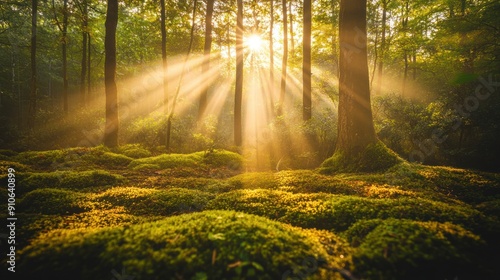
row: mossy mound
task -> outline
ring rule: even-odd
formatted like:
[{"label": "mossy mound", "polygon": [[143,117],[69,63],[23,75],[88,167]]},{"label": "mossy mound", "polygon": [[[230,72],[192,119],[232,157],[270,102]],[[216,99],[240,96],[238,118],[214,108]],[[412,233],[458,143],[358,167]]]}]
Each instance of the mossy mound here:
[{"label": "mossy mound", "polygon": [[65,190],[47,188],[35,190],[25,195],[18,203],[19,211],[25,213],[36,213],[43,214],[64,215],[84,212],[91,209],[91,205],[88,201],[86,195],[81,193]]},{"label": "mossy mound", "polygon": [[136,159],[141,158],[151,157],[152,153],[141,145],[139,144],[126,144],[128,145],[123,145],[117,148],[117,153],[122,154],[130,158]]},{"label": "mossy mound", "polygon": [[203,210],[208,201],[216,196],[203,191],[178,188],[171,188],[159,190],[155,189],[150,189],[131,187],[116,187],[107,190],[102,193],[95,196],[95,201],[101,204],[109,205],[107,207],[112,207],[123,206],[128,213],[136,215],[171,215],[199,211]]},{"label": "mossy mound", "polygon": [[27,165],[12,161],[6,160],[0,160],[0,174],[2,174],[4,175],[8,173],[8,169],[11,168],[12,168],[16,171],[13,173],[23,172],[27,172],[31,171],[31,168]]},{"label": "mossy mound", "polygon": [[355,272],[364,279],[491,279],[488,270],[481,265],[482,256],[487,251],[484,242],[476,235],[457,225],[446,223],[388,219],[367,221],[354,225],[348,233],[352,242],[354,235],[358,241],[362,240],[353,257],[356,268]]},{"label": "mossy mound", "polygon": [[101,186],[116,185],[125,181],[124,176],[113,174],[107,171],[101,170],[95,170],[93,171],[83,171],[79,172],[67,171],[63,171],[40,173],[25,174],[23,179],[20,182],[17,190],[18,194],[23,194],[36,189],[45,188],[55,188],[72,189],[74,190]]},{"label": "mossy mound", "polygon": [[403,196],[395,199],[379,199],[350,196],[345,196],[321,193],[309,194],[296,194],[282,191],[257,189],[255,190],[239,190],[221,194],[207,204],[207,209],[235,210],[267,217],[301,227],[331,230],[338,232],[345,230],[358,221],[379,218],[384,219],[393,218],[408,219],[422,221],[436,221],[445,222],[449,221],[464,226],[469,229],[488,232],[492,222],[480,212],[464,205],[453,205],[421,198]]},{"label": "mossy mound", "polygon": [[[18,271],[24,277],[37,277],[44,274],[49,275],[55,279],[105,279],[112,278],[112,271],[120,272],[124,271],[135,279],[170,279],[174,276],[180,279],[285,279],[288,274],[291,278],[301,272],[312,279],[341,279],[341,275],[326,267],[330,265],[349,265],[348,251],[339,246],[339,238],[329,233],[330,238],[321,238],[319,233],[306,231],[256,216],[229,211],[208,211],[167,218],[160,221],[124,227],[118,227],[102,229],[70,230],[48,234],[36,240],[20,253]],[[321,244],[329,240],[331,244]]]},{"label": "mossy mound", "polygon": [[211,152],[199,152],[188,154],[164,154],[154,157],[145,158],[133,160],[129,165],[129,168],[135,168],[142,165],[154,165],[158,166],[162,169],[187,167],[194,168],[199,168],[210,167],[214,168],[225,167],[235,170],[240,170],[243,166],[244,159],[239,155],[232,152],[221,150],[215,150]]},{"label": "mossy mound", "polygon": [[388,148],[379,140],[377,143],[368,145],[364,150],[355,155],[344,155],[341,151],[337,151],[334,155],[323,162],[319,171],[324,174],[342,173],[365,172],[383,172],[403,161],[398,155]]}]

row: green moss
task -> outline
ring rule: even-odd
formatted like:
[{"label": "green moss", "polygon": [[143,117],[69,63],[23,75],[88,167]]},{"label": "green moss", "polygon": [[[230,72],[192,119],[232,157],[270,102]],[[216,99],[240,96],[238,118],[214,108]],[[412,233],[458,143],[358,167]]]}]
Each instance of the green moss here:
[{"label": "green moss", "polygon": [[203,209],[209,200],[214,198],[214,195],[197,190],[192,190],[177,188],[172,188],[161,190],[130,187],[118,187],[107,190],[100,194],[96,195],[95,201],[111,205],[112,207],[121,206],[125,207],[127,212],[136,215],[169,215],[200,211]]},{"label": "green moss", "polygon": [[220,209],[227,210],[231,209],[259,215],[289,223],[301,227],[333,230],[338,232],[346,230],[357,221],[378,218],[382,219],[393,218],[409,219],[423,221],[439,221],[443,222],[450,221],[463,225],[470,229],[488,231],[491,222],[478,211],[466,206],[458,205],[451,205],[444,203],[420,198],[404,197],[396,199],[378,199],[349,196],[342,196],[322,193],[308,194],[296,194],[288,192],[272,190],[257,189],[255,190],[239,190],[221,194],[207,204],[207,209]]},{"label": "green moss", "polygon": [[26,193],[33,190],[41,188],[54,188],[77,189],[100,186],[115,185],[125,181],[124,177],[110,173],[110,172],[102,170],[95,170],[93,171],[85,171],[79,172],[65,171],[61,171],[41,173],[32,173],[30,174],[20,181],[18,190],[20,194]]},{"label": "green moss", "polygon": [[238,170],[242,168],[243,164],[243,158],[239,155],[232,152],[221,150],[215,150],[211,152],[200,152],[189,154],[165,154],[154,157],[138,159],[134,160],[129,164],[129,168],[134,168],[139,165],[150,164],[158,165],[161,169],[189,167],[192,168],[205,168],[203,167],[218,168],[225,167],[234,170]]},{"label": "green moss", "polygon": [[94,153],[90,156],[86,157],[86,160],[99,165],[104,166],[108,168],[113,169],[117,167],[123,167],[128,165],[133,159],[127,156],[110,152],[104,152],[102,153]]},{"label": "green moss", "polygon": [[365,150],[354,156],[352,155],[344,155],[342,152],[338,151],[331,157],[323,162],[320,169],[321,173],[327,174],[347,172],[347,173],[358,172],[378,172],[387,170],[397,164],[402,162],[402,159],[394,152],[386,147],[382,142],[378,141],[377,143],[368,145]]},{"label": "green moss", "polygon": [[137,171],[146,170],[157,170],[161,169],[159,165],[155,164],[151,164],[145,163],[147,164],[142,164],[134,166],[132,169]]},{"label": "green moss", "polygon": [[370,228],[375,227],[372,231],[368,233],[354,255],[355,271],[364,278],[373,279],[429,279],[429,276],[433,279],[490,279],[486,270],[480,264],[480,256],[485,250],[485,243],[477,236],[459,226],[448,223],[422,222],[389,219],[384,221],[377,221],[378,225],[371,223],[367,224]]},{"label": "green moss", "polygon": [[22,152],[18,154],[15,158],[15,160],[20,162],[20,163],[32,166],[36,168],[45,169],[50,169],[54,165],[64,162],[65,154],[64,150],[51,150],[47,151],[32,151]]},{"label": "green moss", "polygon": [[8,158],[14,157],[19,153],[17,152],[12,150],[4,149],[0,149],[0,156],[2,156]]},{"label": "green moss", "polygon": [[53,214],[56,215],[64,215],[83,212],[91,209],[91,206],[88,202],[85,195],[80,193],[67,190],[53,189],[47,188],[43,189],[35,190],[25,195],[18,203],[20,212],[27,213]]},{"label": "green moss", "polygon": [[7,174],[9,168],[13,168],[15,170],[14,174],[18,173],[19,172],[28,172],[32,169],[27,165],[16,162],[3,160],[0,160],[0,174]]},{"label": "green moss", "polygon": [[[27,278],[49,273],[56,279],[104,279],[109,278],[113,269],[120,272],[123,267],[128,274],[138,279],[169,279],[174,275],[182,279],[262,279],[282,279],[284,273],[306,272],[314,279],[341,279],[340,275],[324,268],[327,263],[346,264],[339,256],[328,255],[328,248],[335,248],[335,244],[321,244],[317,233],[309,232],[265,219],[261,217],[228,211],[209,211],[168,218],[160,221],[130,226],[104,229],[71,230],[44,235],[20,253],[19,271]],[[315,270],[306,260],[317,261]],[[338,240],[338,238],[323,238],[323,240]]]},{"label": "green moss", "polygon": [[138,158],[142,158],[151,157],[152,153],[141,145],[139,144],[127,144],[121,146],[117,148],[117,153],[119,153],[131,158],[137,159]]},{"label": "green moss", "polygon": [[500,199],[495,199],[497,200],[493,200],[481,203],[476,206],[476,209],[488,215],[496,217],[500,222]]}]

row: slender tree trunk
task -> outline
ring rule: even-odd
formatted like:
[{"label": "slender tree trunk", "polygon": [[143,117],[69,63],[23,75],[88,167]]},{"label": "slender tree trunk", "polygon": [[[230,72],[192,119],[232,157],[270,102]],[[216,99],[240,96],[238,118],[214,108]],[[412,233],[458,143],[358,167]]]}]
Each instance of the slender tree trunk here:
[{"label": "slender tree trunk", "polygon": [[340,66],[338,122],[338,138],[336,148],[336,153],[341,153],[345,157],[355,156],[362,152],[369,144],[376,143],[377,139],[374,128],[371,108],[369,82],[367,53],[366,24],[366,0],[341,0],[340,12],[339,33],[341,46],[339,62]]},{"label": "slender tree trunk", "polygon": [[86,86],[87,64],[87,52],[88,41],[87,43],[88,37],[88,7],[87,0],[83,0],[83,4],[82,27],[82,56],[81,63],[80,86],[80,92],[83,106],[87,105],[86,104]]},{"label": "slender tree trunk", "polygon": [[[164,107],[165,114],[167,117],[169,112],[168,107],[168,87],[167,66],[168,68],[167,59],[167,54],[166,43],[167,39],[166,26],[166,15],[165,0],[160,0],[160,27],[161,31],[162,63],[162,72],[163,80],[162,78],[163,84],[162,83],[163,91],[163,100],[162,104]],[[166,144],[166,130],[165,134],[162,128],[159,133],[159,140],[161,144]]]},{"label": "slender tree trunk", "polygon": [[63,88],[64,108],[64,114],[68,114],[68,88],[67,65],[67,46],[68,40],[67,36],[68,16],[68,0],[64,0],[63,12],[62,35],[62,57],[63,67],[62,71],[63,71],[62,75],[63,81]]},{"label": "slender tree trunk", "polygon": [[287,19],[287,11],[286,0],[282,0],[283,24],[283,43],[282,66],[281,79],[280,92],[280,96],[277,115],[280,116],[282,115],[286,90],[287,76],[287,70],[288,48],[288,35],[287,24],[288,26]]},{"label": "slender tree trunk", "polygon": [[274,100],[275,81],[274,78],[274,48],[273,44],[274,38],[273,39],[274,19],[274,0],[270,0],[270,22],[269,43],[269,58],[270,64],[269,68],[270,68],[269,86],[270,104],[271,108],[270,113],[271,111],[274,115],[274,105],[275,107]]},{"label": "slender tree trunk", "polygon": [[241,147],[242,143],[242,102],[243,80],[243,0],[237,0],[237,16],[236,39],[236,75],[235,96],[234,119],[234,139],[236,147]]},{"label": "slender tree trunk", "polygon": [[412,64],[413,80],[416,80],[417,67],[416,56],[416,50],[413,50],[412,59]]},{"label": "slender tree trunk", "polygon": [[187,53],[184,61],[176,90],[174,97],[172,101],[172,107],[170,112],[167,118],[167,131],[166,148],[168,152],[170,152],[171,146],[171,133],[172,119],[174,115],[176,107],[177,100],[179,95],[185,72],[185,69],[191,53],[194,39],[194,35],[196,15],[198,1],[194,0],[192,16],[190,36],[190,40]]},{"label": "slender tree trunk", "polygon": [[378,66],[378,79],[377,88],[376,92],[379,94],[381,93],[383,73],[384,58],[385,54],[386,42],[386,32],[387,10],[387,5],[389,1],[390,0],[383,0],[382,3],[383,12],[382,13],[382,23],[381,21],[382,27],[381,41],[380,52],[380,56]]},{"label": "slender tree trunk", "polygon": [[[210,57],[212,42],[212,20],[213,14],[214,0],[207,0],[207,6],[205,24],[205,31],[204,54],[204,59],[202,67],[203,76],[207,76],[210,68]],[[201,121],[203,119],[207,106],[207,101],[208,93],[210,85],[207,85],[203,90],[200,96],[199,105],[198,117],[198,121]]]},{"label": "slender tree trunk", "polygon": [[311,83],[311,19],[312,15],[311,8],[311,0],[304,0],[303,13],[303,120],[306,121],[310,119],[312,114]]},{"label": "slender tree trunk", "polygon": [[30,102],[28,114],[28,122],[27,124],[29,129],[34,129],[35,125],[36,112],[37,108],[37,78],[36,55],[37,31],[37,12],[38,0],[32,0],[32,11],[31,34],[31,81]]},{"label": "slender tree trunk", "polygon": [[289,17],[289,22],[290,20],[289,26],[290,32],[290,36],[291,50],[290,55],[292,58],[293,59],[295,51],[294,36],[293,20],[292,5],[292,1],[290,0],[288,7],[289,13],[288,11]]},{"label": "slender tree trunk", "polygon": [[87,35],[88,40],[87,41],[88,45],[87,50],[88,48],[87,65],[87,96],[90,102],[91,96],[91,92],[92,94],[91,87],[91,39],[90,32],[88,32]]},{"label": "slender tree trunk", "polygon": [[114,147],[118,146],[118,133],[119,129],[118,106],[118,98],[116,82],[116,31],[118,20],[118,0],[107,0],[107,9],[105,27],[105,75],[106,110],[106,119],[104,139],[104,145],[108,147]]},{"label": "slender tree trunk", "polygon": [[[403,98],[405,96],[406,86],[407,81],[409,64],[408,61],[408,56],[409,56],[406,45],[405,47],[404,45],[404,73],[402,89],[402,94]],[[407,36],[408,23],[409,5],[409,0],[406,0],[405,8],[404,12],[403,21],[403,33],[405,39]]]},{"label": "slender tree trunk", "polygon": [[375,15],[375,19],[374,19],[376,27],[375,30],[374,49],[374,60],[371,78],[370,79],[370,88],[372,88],[375,75],[375,71],[376,71],[379,52],[379,23],[378,25],[379,16],[377,12]]}]

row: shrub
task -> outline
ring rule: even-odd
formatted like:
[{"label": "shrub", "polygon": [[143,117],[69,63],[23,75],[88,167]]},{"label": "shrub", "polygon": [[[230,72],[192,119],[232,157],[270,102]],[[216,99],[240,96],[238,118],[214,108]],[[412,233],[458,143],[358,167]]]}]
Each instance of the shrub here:
[{"label": "shrub", "polygon": [[[38,239],[20,253],[19,271],[25,278],[50,273],[54,279],[105,279],[111,277],[111,271],[124,269],[136,279],[169,279],[173,276],[184,279],[282,279],[283,274],[307,271],[312,279],[341,279],[340,275],[324,268],[327,263],[344,263],[339,256],[329,256],[326,248],[318,240],[318,235],[260,217],[231,211],[209,211],[167,218],[160,221],[130,226],[101,229],[69,230],[46,235]],[[307,266],[307,259],[318,260],[316,269]],[[324,237],[323,242],[330,239]],[[335,257],[340,260],[334,262]]]},{"label": "shrub", "polygon": [[52,215],[64,215],[78,213],[90,210],[91,206],[88,202],[86,195],[76,192],[65,190],[47,188],[32,191],[25,195],[19,202],[19,206],[20,212],[27,213],[54,214]]}]

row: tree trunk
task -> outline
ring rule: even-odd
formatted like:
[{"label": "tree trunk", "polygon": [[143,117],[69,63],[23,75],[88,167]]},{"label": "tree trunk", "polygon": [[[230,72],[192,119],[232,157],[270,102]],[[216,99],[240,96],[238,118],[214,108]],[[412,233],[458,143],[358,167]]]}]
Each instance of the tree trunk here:
[{"label": "tree trunk", "polygon": [[283,34],[283,43],[282,66],[281,78],[280,91],[280,95],[277,116],[281,116],[283,112],[284,101],[285,97],[287,78],[287,70],[288,48],[288,35],[287,24],[288,26],[287,19],[287,11],[286,0],[282,0]]},{"label": "tree trunk", "polygon": [[376,89],[377,95],[381,93],[382,84],[383,70],[385,52],[386,44],[386,32],[387,10],[387,5],[389,0],[383,0],[382,3],[383,12],[382,15],[382,32],[381,36],[380,55],[378,67],[378,76],[377,91]]},{"label": "tree trunk", "polygon": [[105,33],[105,81],[106,107],[106,121],[104,137],[104,145],[108,147],[114,147],[118,146],[118,133],[119,129],[118,106],[118,101],[116,81],[116,31],[118,20],[118,0],[107,0],[107,9],[105,27]]},{"label": "tree trunk", "polygon": [[87,0],[83,0],[83,4],[82,27],[82,57],[81,62],[80,85],[80,91],[82,103],[84,105],[86,105],[86,86],[87,64],[87,51],[88,41],[87,43],[88,37],[88,7]]},{"label": "tree trunk", "polygon": [[62,71],[63,71],[62,75],[63,81],[63,88],[64,108],[64,114],[68,114],[68,88],[67,65],[67,43],[68,39],[67,37],[68,15],[68,0],[64,0],[63,12],[62,35],[62,57],[63,67]]},{"label": "tree trunk", "polygon": [[37,79],[36,54],[37,32],[37,12],[38,0],[32,0],[32,12],[31,35],[31,83],[30,100],[28,116],[28,122],[27,124],[29,129],[34,129],[35,125],[36,112],[37,106]]},{"label": "tree trunk", "polygon": [[290,21],[289,26],[290,32],[290,36],[291,50],[290,55],[292,59],[293,59],[295,51],[294,37],[293,22],[292,3],[292,1],[290,0],[288,7],[289,21]]},{"label": "tree trunk", "polygon": [[[207,6],[205,24],[205,31],[204,54],[204,59],[202,67],[203,76],[205,77],[208,73],[210,68],[210,57],[212,41],[212,20],[213,14],[214,0],[207,0]],[[198,121],[202,120],[204,116],[207,106],[207,96],[208,98],[209,84],[203,90],[200,96],[199,105],[198,117]]]},{"label": "tree trunk", "polygon": [[306,121],[310,119],[312,114],[311,108],[312,104],[311,93],[311,16],[311,0],[304,0],[303,13],[303,120]]},{"label": "tree trunk", "polygon": [[[166,28],[166,19],[165,0],[160,0],[160,22],[161,36],[162,58],[162,70],[163,80],[162,78],[163,84],[163,103],[165,115],[168,116],[169,111],[168,108],[168,87],[167,66],[168,68],[167,61],[167,54],[166,43],[167,39]],[[160,129],[159,135],[160,143],[166,145],[166,134],[167,128],[165,128],[165,135],[163,129]]]},{"label": "tree trunk", "polygon": [[194,0],[192,16],[190,36],[190,40],[187,53],[182,67],[181,72],[178,83],[173,100],[172,101],[172,106],[171,110],[168,115],[167,120],[166,150],[170,153],[171,145],[171,133],[172,119],[174,115],[177,101],[178,97],[185,73],[185,69],[191,53],[194,39],[195,24],[197,7],[198,0]]},{"label": "tree trunk", "polygon": [[269,94],[271,110],[270,110],[274,115],[274,92],[275,88],[274,77],[274,48],[273,43],[274,37],[273,39],[274,19],[274,0],[270,0],[270,22],[269,43],[269,59],[270,63],[269,67],[270,69]]},{"label": "tree trunk", "polygon": [[347,158],[359,155],[369,144],[376,143],[377,139],[374,128],[371,108],[369,82],[367,54],[366,19],[366,0],[341,0],[340,12],[339,33],[340,41],[341,45],[339,62],[340,66],[338,122],[338,138],[336,148],[336,153],[338,152]]},{"label": "tree trunk", "polygon": [[237,0],[237,16],[236,39],[236,81],[235,90],[234,125],[234,140],[236,146],[241,147],[242,143],[242,101],[243,79],[243,0]]},{"label": "tree trunk", "polygon": [[88,42],[88,48],[87,46],[88,51],[87,62],[87,96],[90,101],[91,95],[91,54],[91,39],[90,32],[88,32],[87,35],[88,39],[87,44]]}]

